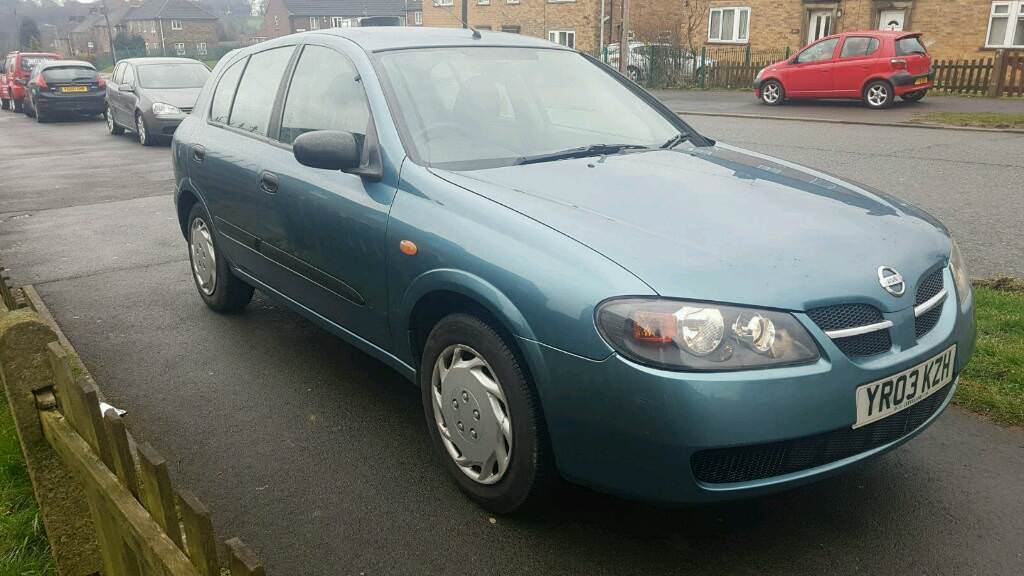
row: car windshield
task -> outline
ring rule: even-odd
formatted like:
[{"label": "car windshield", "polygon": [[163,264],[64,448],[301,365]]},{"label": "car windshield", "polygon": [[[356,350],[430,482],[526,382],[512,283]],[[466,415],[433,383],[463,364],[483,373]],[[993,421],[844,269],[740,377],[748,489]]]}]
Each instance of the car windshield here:
[{"label": "car windshield", "polygon": [[21,67],[23,71],[27,72],[31,72],[36,65],[50,59],[46,57],[35,57],[23,56],[21,59]]},{"label": "car windshield", "polygon": [[156,89],[195,88],[201,88],[210,75],[210,71],[202,63],[167,63],[165,64],[151,64],[138,66],[138,85],[143,88]]},{"label": "car windshield", "polygon": [[95,81],[97,78],[97,73],[95,69],[82,66],[62,66],[46,68],[42,72],[45,80],[52,83],[71,82],[84,82]]},{"label": "car windshield", "polygon": [[681,128],[598,65],[594,65],[576,52],[541,48],[457,47],[392,51],[379,54],[379,66],[413,158],[426,165],[461,170],[469,170],[522,163],[524,159],[579,148],[595,147],[608,153],[618,145],[624,148],[657,147],[680,132]]}]

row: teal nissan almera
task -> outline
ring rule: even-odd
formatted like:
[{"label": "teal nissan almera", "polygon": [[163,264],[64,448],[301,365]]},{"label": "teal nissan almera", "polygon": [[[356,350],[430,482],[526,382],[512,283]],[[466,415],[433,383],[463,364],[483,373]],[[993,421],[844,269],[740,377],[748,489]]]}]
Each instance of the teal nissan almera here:
[{"label": "teal nissan almera", "polygon": [[932,423],[949,402],[976,340],[972,292],[961,255],[946,229],[928,214],[891,196],[794,164],[713,141],[700,134],[636,85],[585,55],[530,37],[459,29],[348,28],[286,36],[233,52],[220,61],[193,110],[174,135],[175,200],[198,294],[213,311],[238,312],[257,288],[402,373],[421,388],[426,422],[444,465],[467,496],[492,511],[507,512],[542,501],[557,478],[632,498],[668,503],[697,503],[762,494],[819,479],[894,448]]}]

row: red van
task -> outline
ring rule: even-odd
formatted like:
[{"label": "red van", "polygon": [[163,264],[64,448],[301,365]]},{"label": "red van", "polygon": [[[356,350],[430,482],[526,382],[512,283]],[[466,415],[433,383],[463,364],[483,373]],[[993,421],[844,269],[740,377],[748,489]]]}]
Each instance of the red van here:
[{"label": "red van", "polygon": [[4,110],[22,111],[23,102],[26,95],[26,86],[29,81],[31,72],[34,66],[41,61],[62,59],[61,54],[51,53],[23,52],[13,52],[6,55],[0,75],[0,104]]},{"label": "red van", "polygon": [[778,105],[789,99],[862,99],[868,107],[877,109],[889,107],[897,96],[909,102],[919,101],[933,85],[931,59],[918,33],[887,31],[845,32],[825,37],[809,45],[789,59],[769,66],[760,71],[755,80],[755,89],[758,98],[765,104]]}]

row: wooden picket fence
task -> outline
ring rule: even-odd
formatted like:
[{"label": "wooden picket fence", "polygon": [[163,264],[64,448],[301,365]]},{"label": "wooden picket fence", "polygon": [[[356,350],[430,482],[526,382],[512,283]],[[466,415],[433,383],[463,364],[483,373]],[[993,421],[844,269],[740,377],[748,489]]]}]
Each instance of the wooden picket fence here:
[{"label": "wooden picket fence", "polygon": [[1024,52],[1009,52],[1001,54],[1004,62],[1001,67],[1003,71],[999,78],[999,83],[994,89],[994,96],[1002,95],[1009,96],[1024,96]]},{"label": "wooden picket fence", "polygon": [[995,62],[993,58],[986,59],[973,59],[937,60],[933,61],[933,70],[935,74],[934,90],[954,94],[977,95],[988,95],[990,84],[995,67]]},{"label": "wooden picket fence", "polygon": [[[59,575],[68,576],[221,576],[222,572],[210,512],[193,494],[172,487],[167,461],[148,444],[133,441],[117,411],[106,405],[102,414],[97,386],[87,374],[72,369],[72,361],[55,332],[42,320],[30,297],[29,306],[15,309],[0,301],[0,372]],[[237,538],[226,541],[231,576],[266,576],[263,566],[249,548]]]}]

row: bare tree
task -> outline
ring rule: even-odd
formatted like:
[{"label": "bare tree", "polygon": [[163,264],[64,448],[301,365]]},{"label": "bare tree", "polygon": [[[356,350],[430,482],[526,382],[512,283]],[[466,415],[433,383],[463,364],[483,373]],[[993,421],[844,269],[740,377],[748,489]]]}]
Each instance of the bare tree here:
[{"label": "bare tree", "polygon": [[692,53],[697,53],[698,41],[706,36],[706,19],[709,13],[710,7],[710,0],[684,0],[683,5],[682,40],[685,49]]}]

